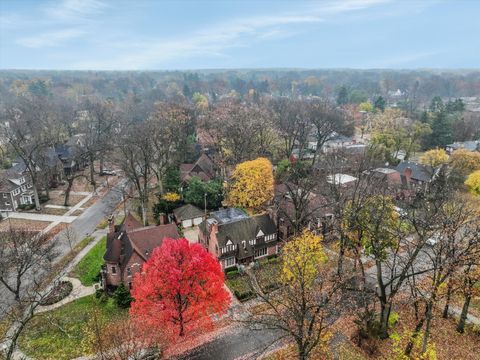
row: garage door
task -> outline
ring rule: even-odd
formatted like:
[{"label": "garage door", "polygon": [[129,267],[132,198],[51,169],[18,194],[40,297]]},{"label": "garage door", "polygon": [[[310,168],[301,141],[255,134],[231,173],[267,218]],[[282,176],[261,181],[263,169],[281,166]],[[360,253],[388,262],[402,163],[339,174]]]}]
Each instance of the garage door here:
[{"label": "garage door", "polygon": [[186,220],[184,220],[182,221],[182,225],[184,228],[191,227],[192,225],[192,220],[190,219]]},{"label": "garage door", "polygon": [[203,220],[203,217],[198,217],[200,218],[196,218],[193,220],[193,224],[195,225],[199,225]]}]

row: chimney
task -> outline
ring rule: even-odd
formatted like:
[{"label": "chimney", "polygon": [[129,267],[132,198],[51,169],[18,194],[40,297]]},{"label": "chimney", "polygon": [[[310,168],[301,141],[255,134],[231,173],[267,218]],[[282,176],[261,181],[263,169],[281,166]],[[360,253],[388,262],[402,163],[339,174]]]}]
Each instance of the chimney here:
[{"label": "chimney", "polygon": [[166,222],[165,217],[166,219],[166,214],[163,213],[159,215],[159,219],[160,225],[165,225]]},{"label": "chimney", "polygon": [[110,215],[108,219],[109,233],[114,233],[115,231],[115,223],[113,214],[111,215]]},{"label": "chimney", "polygon": [[411,168],[410,167],[407,167],[406,169],[405,167],[404,174],[408,185],[411,181],[412,173],[413,172]]}]

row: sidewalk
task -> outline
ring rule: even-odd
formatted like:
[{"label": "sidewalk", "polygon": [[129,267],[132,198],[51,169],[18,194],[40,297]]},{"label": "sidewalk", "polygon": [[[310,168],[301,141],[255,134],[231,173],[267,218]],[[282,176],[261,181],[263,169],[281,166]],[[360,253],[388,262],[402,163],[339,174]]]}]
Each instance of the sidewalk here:
[{"label": "sidewalk", "polygon": [[[466,322],[467,324],[480,325],[480,318],[477,317],[468,313],[467,316]],[[449,307],[449,314],[456,318],[457,319],[459,319],[461,315],[462,309],[455,307]]]}]

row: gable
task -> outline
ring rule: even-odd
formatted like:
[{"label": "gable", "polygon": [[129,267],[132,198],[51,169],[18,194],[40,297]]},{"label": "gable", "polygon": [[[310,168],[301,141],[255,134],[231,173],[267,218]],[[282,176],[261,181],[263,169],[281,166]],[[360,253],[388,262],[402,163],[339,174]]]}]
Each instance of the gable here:
[{"label": "gable", "polygon": [[259,232],[258,232],[256,237],[260,237],[265,235],[261,229],[260,228]]}]

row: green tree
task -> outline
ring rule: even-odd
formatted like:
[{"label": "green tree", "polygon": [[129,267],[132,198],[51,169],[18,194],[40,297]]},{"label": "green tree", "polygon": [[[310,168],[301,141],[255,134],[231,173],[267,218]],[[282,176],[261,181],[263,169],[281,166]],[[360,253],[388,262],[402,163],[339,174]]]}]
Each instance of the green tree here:
[{"label": "green tree", "polygon": [[444,147],[452,142],[452,121],[443,110],[439,112],[435,112],[431,121],[431,126],[432,132],[430,136],[429,143],[430,147]]},{"label": "green tree", "polygon": [[178,192],[181,184],[180,172],[178,168],[176,167],[169,167],[166,171],[164,177],[164,188],[166,192]]},{"label": "green tree", "polygon": [[223,184],[221,180],[212,180],[208,182],[202,182],[198,177],[193,177],[189,182],[187,190],[184,193],[184,198],[185,202],[195,205],[201,208],[205,207],[204,206],[205,196],[206,193],[207,203],[207,207],[210,209],[215,209],[221,206],[223,199]]},{"label": "green tree", "polygon": [[380,96],[375,100],[374,104],[374,108],[377,109],[381,110],[382,112],[384,111],[386,106],[386,102],[385,99],[381,96]]},{"label": "green tree", "polygon": [[130,304],[133,299],[132,298],[129,289],[122,283],[121,283],[114,292],[113,297],[117,306],[121,308],[126,308],[130,307]]},{"label": "green tree", "polygon": [[344,105],[348,103],[348,99],[349,97],[347,88],[345,86],[341,86],[338,92],[337,97],[337,104],[340,105]]},{"label": "green tree", "polygon": [[349,102],[353,104],[358,104],[363,103],[368,101],[368,95],[364,90],[360,90],[356,89],[351,92],[349,98]]}]

